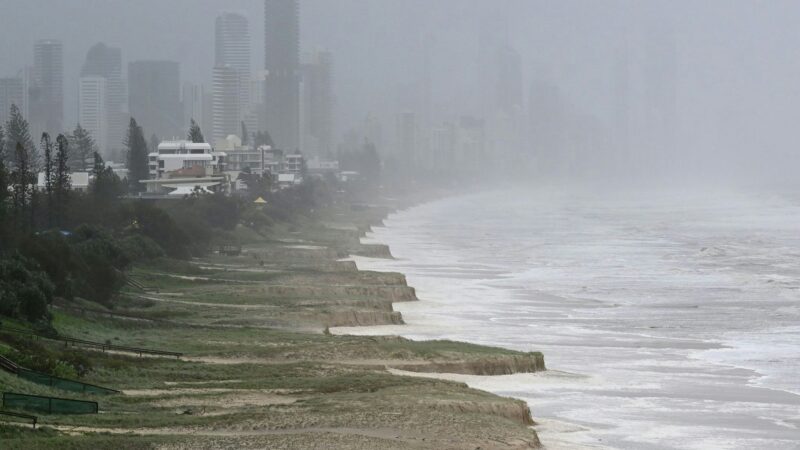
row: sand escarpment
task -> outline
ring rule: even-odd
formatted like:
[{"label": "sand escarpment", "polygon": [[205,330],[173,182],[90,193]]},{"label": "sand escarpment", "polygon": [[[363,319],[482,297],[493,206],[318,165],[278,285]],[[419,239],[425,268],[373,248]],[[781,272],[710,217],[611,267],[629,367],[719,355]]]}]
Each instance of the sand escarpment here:
[{"label": "sand escarpment", "polygon": [[486,356],[470,360],[456,361],[434,361],[424,364],[411,364],[395,365],[391,368],[405,371],[421,373],[448,373],[468,375],[491,376],[508,375],[522,373],[533,373],[547,370],[542,353],[534,352],[522,355],[508,355]]}]

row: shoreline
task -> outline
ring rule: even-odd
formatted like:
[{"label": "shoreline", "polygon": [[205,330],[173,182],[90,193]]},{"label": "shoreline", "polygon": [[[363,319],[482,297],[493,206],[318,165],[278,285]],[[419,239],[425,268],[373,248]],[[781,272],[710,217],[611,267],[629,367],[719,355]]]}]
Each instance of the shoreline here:
[{"label": "shoreline", "polygon": [[[522,370],[518,371],[512,370],[505,373],[469,373],[443,370],[439,371],[420,372],[392,367],[388,369],[397,375],[438,379],[464,383],[473,388],[483,390],[497,396],[506,397],[499,393],[489,390],[474,381],[481,379],[488,379],[497,380],[503,376],[526,375],[534,375],[548,372],[543,356],[541,362],[541,369],[529,371]],[[373,232],[373,227],[386,227],[385,221],[393,214],[399,214],[409,209],[451,197],[448,193],[423,200],[412,201],[399,208],[392,208],[377,224],[371,224],[365,229],[361,231],[359,241],[363,245],[386,247],[388,256],[370,256],[353,254],[339,261],[353,263],[358,271],[375,271],[383,273],[398,273],[371,268],[365,268],[359,264],[358,259],[395,259],[388,244],[381,242],[364,242],[368,237],[368,233]],[[385,324],[332,327],[325,331],[340,336],[372,336],[401,337],[390,332],[385,332],[380,328],[388,326],[405,326],[409,325],[404,316],[399,312],[401,323],[397,324]],[[525,403],[531,416],[531,428],[540,433],[542,423],[541,419],[536,419],[532,411],[534,406],[524,398],[511,396],[508,397]],[[546,422],[558,426],[567,431],[584,431],[587,430],[580,425],[562,421],[548,420]],[[555,449],[567,448],[560,445],[569,445],[569,448],[577,448],[570,443],[551,442],[548,446],[542,443],[542,448]],[[367,334],[353,334],[354,330],[367,331]],[[495,347],[502,350],[517,351],[504,347]],[[415,286],[407,285],[412,289],[417,290]],[[414,301],[425,301],[416,297]],[[374,335],[369,331],[377,331]],[[406,274],[400,274],[405,278]],[[476,344],[470,342],[463,343]]]},{"label": "shoreline", "polygon": [[[506,373],[482,374],[441,371],[422,372],[408,371],[401,368],[389,368],[390,372],[398,375],[436,379],[464,383],[470,387],[496,395],[524,402],[531,413],[532,420],[531,429],[535,430],[542,441],[540,446],[552,450],[592,448],[597,449],[611,448],[602,445],[594,444],[581,444],[561,439],[560,435],[567,433],[586,432],[590,430],[587,426],[561,420],[537,418],[533,412],[535,405],[522,396],[504,395],[497,389],[492,389],[492,385],[506,378],[528,377],[543,378],[550,374],[561,374],[561,372],[548,369],[531,371],[513,371]],[[365,267],[360,263],[371,259],[376,261],[397,259],[391,254],[391,247],[386,243],[372,240],[367,234],[373,232],[372,227],[386,227],[385,221],[393,214],[399,214],[407,210],[450,197],[450,195],[444,194],[439,196],[409,203],[400,208],[393,209],[377,224],[370,225],[369,229],[363,230],[359,241],[366,245],[375,245],[384,246],[388,249],[389,257],[375,257],[355,254],[341,260],[355,264],[358,271],[376,271],[382,273],[398,273],[390,270],[385,271],[380,268]],[[328,330],[332,334],[340,336],[377,336],[410,338],[397,334],[396,330],[387,330],[386,328],[405,327],[412,326],[400,312],[402,320],[401,324],[381,324],[362,326],[347,326],[333,327]],[[518,351],[510,348],[492,345],[492,347],[502,350]],[[455,341],[479,345],[486,345],[467,341]],[[563,373],[568,376],[583,376],[567,373]],[[419,342],[428,342],[428,340],[413,340]],[[416,301],[425,301],[423,296]],[[364,243],[365,238],[372,241]],[[418,288],[409,285],[413,290]],[[548,439],[542,438],[543,433]],[[545,366],[543,358],[542,366]]]},{"label": "shoreline", "polygon": [[[82,380],[123,392],[111,397],[76,396],[98,402],[103,415],[46,417],[40,422],[48,431],[32,436],[2,429],[10,449],[55,448],[68,444],[75,449],[108,448],[154,448],[166,450],[234,448],[450,449],[477,448],[502,450],[542,447],[526,402],[470,388],[464,383],[420,376],[442,371],[495,375],[543,368],[542,355],[452,341],[416,342],[398,337],[345,337],[325,333],[332,326],[401,323],[401,315],[391,306],[398,301],[416,301],[416,295],[402,274],[359,270],[355,263],[339,261],[349,254],[391,256],[388,247],[361,244],[361,235],[388,215],[389,207],[352,208],[350,204],[320,212],[318,216],[273,230],[267,237],[239,229],[244,242],[241,255],[213,254],[188,261],[154,261],[134,268],[130,275],[140,287],[128,289],[112,311],[97,306],[57,309],[53,324],[62,335],[98,342],[108,342],[181,352],[183,358],[146,358],[120,353],[84,352],[93,368]],[[61,398],[65,393],[0,374],[0,381],[14,391]]]}]

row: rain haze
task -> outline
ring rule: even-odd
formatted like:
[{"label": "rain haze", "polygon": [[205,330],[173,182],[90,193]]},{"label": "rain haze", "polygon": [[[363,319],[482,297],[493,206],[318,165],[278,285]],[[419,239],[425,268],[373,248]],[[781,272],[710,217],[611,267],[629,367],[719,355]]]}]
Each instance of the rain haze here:
[{"label": "rain haze", "polygon": [[[800,7],[797,2],[711,1],[698,2],[568,1],[403,1],[307,0],[301,4],[302,51],[330,50],[335,66],[335,122],[337,139],[361,126],[371,113],[384,123],[385,147],[393,146],[395,115],[410,111],[434,125],[466,115],[482,118],[493,115],[503,101],[516,108],[521,159],[541,161],[548,158],[542,136],[530,136],[537,115],[546,115],[561,132],[588,135],[589,143],[570,145],[560,159],[558,177],[603,172],[615,167],[625,176],[650,178],[652,171],[668,170],[702,179],[792,182],[797,159],[797,106],[800,102],[797,23]],[[5,77],[33,63],[33,42],[46,37],[64,41],[65,118],[69,124],[77,121],[77,80],[88,49],[99,41],[122,49],[122,60],[165,59],[178,61],[184,81],[210,84],[214,57],[214,19],[222,11],[241,11],[251,20],[252,68],[263,68],[263,5],[258,1],[175,0],[171,2],[107,0],[68,1],[48,0],[2,0],[0,66]],[[507,49],[519,61],[519,73],[502,74],[499,59]],[[504,76],[514,97],[501,100],[498,86],[500,76]],[[541,90],[552,90],[554,105],[547,104]]]},{"label": "rain haze", "polygon": [[601,449],[799,449],[800,443],[800,106],[800,1],[790,0],[0,0],[0,440],[11,448],[82,448]]}]

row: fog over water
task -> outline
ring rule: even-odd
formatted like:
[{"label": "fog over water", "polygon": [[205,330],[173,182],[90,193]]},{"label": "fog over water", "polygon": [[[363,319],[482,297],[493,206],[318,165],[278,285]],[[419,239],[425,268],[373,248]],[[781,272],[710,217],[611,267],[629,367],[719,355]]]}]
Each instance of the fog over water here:
[{"label": "fog over water", "polygon": [[[676,177],[742,183],[794,183],[798,160],[796,127],[800,100],[800,37],[795,28],[800,19],[800,4],[792,0],[763,2],[740,0],[679,1],[380,0],[304,0],[301,4],[302,49],[329,49],[335,58],[336,140],[350,130],[360,130],[368,114],[379,118],[386,152],[402,153],[393,136],[397,113],[412,111],[420,117],[420,129],[467,115],[492,120],[498,107],[510,107],[515,130],[510,137],[497,130],[488,154],[502,153],[504,141],[532,173],[549,178],[591,177],[672,182]],[[76,122],[77,74],[89,47],[100,41],[122,48],[123,60],[170,59],[180,61],[184,80],[209,83],[213,61],[213,20],[221,10],[242,11],[250,19],[253,68],[263,67],[263,2],[255,0],[0,0],[0,76],[11,76],[32,61],[33,42],[46,37],[64,40],[66,124]],[[505,50],[519,56],[519,74],[496,75]],[[498,92],[497,83],[510,88],[510,98]]]}]

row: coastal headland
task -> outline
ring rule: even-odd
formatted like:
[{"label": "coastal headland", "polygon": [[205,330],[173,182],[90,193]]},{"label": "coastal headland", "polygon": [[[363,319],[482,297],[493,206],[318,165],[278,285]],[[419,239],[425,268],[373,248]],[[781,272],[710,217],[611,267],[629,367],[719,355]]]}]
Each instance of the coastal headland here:
[{"label": "coastal headland", "polygon": [[[327,330],[332,327],[401,324],[404,318],[392,308],[395,302],[417,301],[416,293],[402,274],[360,271],[346,256],[392,257],[389,247],[364,244],[359,240],[370,227],[380,225],[392,206],[347,206],[325,211],[318,220],[278,226],[266,237],[242,227],[236,231],[243,245],[238,255],[215,254],[187,261],[161,260],[136,266],[129,275],[133,281],[113,311],[88,302],[55,305],[53,325],[60,335],[88,341],[182,353],[179,359],[76,347],[92,367],[80,381],[122,391],[113,395],[68,394],[0,371],[0,383],[5,391],[98,401],[99,415],[44,415],[36,432],[12,426],[2,426],[3,448],[103,448],[216,449],[220,448],[481,449],[539,448],[540,444],[529,408],[524,402],[473,389],[462,383],[405,375],[401,372],[498,375],[545,370],[543,355],[448,341],[416,342],[397,337],[332,336]],[[59,341],[37,340],[35,346],[64,346]],[[11,346],[21,338],[7,338],[0,345]]]}]

